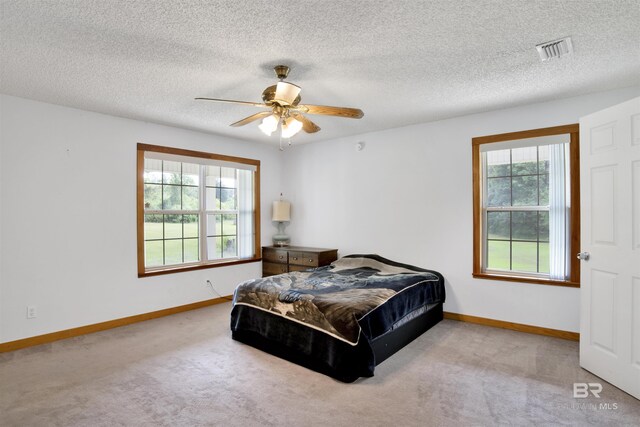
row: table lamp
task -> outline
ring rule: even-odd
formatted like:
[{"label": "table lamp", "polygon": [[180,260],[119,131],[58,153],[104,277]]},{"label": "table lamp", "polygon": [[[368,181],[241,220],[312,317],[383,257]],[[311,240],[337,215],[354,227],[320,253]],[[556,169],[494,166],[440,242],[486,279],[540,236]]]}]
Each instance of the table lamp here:
[{"label": "table lamp", "polygon": [[290,238],[285,233],[285,228],[290,219],[290,203],[281,199],[278,201],[274,201],[272,209],[272,221],[277,222],[278,232],[273,237],[273,242],[275,246],[288,246],[290,242]]}]

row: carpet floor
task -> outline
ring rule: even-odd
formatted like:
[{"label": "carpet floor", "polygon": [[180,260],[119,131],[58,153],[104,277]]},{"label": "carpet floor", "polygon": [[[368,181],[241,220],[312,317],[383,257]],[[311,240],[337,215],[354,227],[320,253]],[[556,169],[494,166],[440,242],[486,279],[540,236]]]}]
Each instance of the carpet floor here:
[{"label": "carpet floor", "polygon": [[[640,425],[640,401],[578,367],[578,343],[448,320],[443,321],[377,367],[375,376],[344,384],[232,340],[229,328],[230,302],[197,310],[0,355],[0,426],[363,426],[586,425],[636,426]],[[599,398],[573,398],[574,382],[599,382],[604,386]]]}]

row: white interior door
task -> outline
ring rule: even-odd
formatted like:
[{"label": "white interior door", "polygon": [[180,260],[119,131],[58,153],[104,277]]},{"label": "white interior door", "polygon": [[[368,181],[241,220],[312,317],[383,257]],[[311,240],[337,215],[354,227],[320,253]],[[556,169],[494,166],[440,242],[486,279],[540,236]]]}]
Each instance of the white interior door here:
[{"label": "white interior door", "polygon": [[640,97],[626,102],[581,118],[580,123],[581,238],[582,252],[591,255],[581,262],[580,366],[632,395],[640,399]]}]

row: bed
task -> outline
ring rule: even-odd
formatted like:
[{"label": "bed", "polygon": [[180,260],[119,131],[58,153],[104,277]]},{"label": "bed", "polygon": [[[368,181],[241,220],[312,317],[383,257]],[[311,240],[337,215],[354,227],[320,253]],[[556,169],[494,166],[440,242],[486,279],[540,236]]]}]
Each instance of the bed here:
[{"label": "bed", "polygon": [[352,382],[361,377],[373,377],[375,366],[443,319],[442,306],[445,299],[443,276],[438,272],[392,261],[376,255],[350,255],[334,261],[331,265],[305,271],[289,273],[246,281],[238,285],[234,292],[231,325],[233,339],[345,382]]}]

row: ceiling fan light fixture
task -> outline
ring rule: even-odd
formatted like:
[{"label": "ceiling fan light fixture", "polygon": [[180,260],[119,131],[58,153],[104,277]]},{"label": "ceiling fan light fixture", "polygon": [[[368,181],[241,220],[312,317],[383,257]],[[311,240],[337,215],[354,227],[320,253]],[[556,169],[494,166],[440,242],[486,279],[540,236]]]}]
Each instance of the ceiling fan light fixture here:
[{"label": "ceiling fan light fixture", "polygon": [[269,136],[277,129],[279,121],[280,121],[278,116],[273,114],[264,118],[259,126],[259,128],[265,135]]},{"label": "ceiling fan light fixture", "polygon": [[281,137],[286,139],[290,138],[296,134],[301,130],[303,126],[302,122],[290,117],[284,120],[282,124]]},{"label": "ceiling fan light fixture", "polygon": [[281,81],[277,83],[276,89],[274,97],[274,101],[282,105],[292,105],[298,96],[301,90],[300,87],[290,83]]}]

